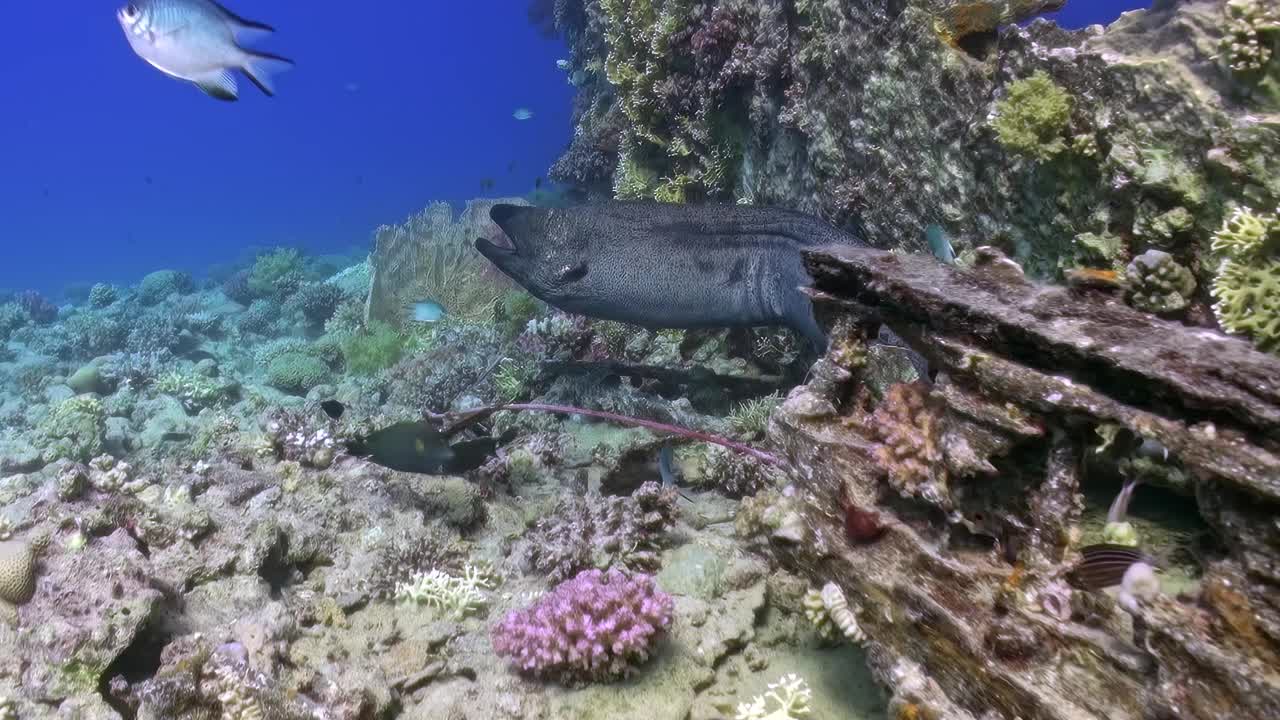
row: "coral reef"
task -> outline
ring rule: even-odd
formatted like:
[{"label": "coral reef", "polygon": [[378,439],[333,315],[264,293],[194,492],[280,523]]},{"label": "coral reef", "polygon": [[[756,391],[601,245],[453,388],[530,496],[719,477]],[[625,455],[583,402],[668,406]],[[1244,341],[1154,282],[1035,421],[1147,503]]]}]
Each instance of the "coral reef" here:
[{"label": "coral reef", "polygon": [[1008,86],[1006,96],[996,103],[991,124],[1000,143],[1013,152],[1025,155],[1042,162],[1050,160],[1067,148],[1067,132],[1070,121],[1072,105],[1070,95],[1045,72],[1038,71],[1027,78],[1015,81]]},{"label": "coral reef", "polygon": [[792,720],[809,716],[812,692],[803,678],[793,675],[786,675],[768,686],[768,691],[748,702],[739,704],[735,720]]},{"label": "coral reef", "polygon": [[1126,278],[1128,283],[1130,304],[1139,309],[1158,314],[1171,314],[1184,310],[1192,300],[1196,287],[1195,277],[1186,267],[1176,262],[1170,254],[1152,248],[1133,259],[1128,267]]},{"label": "coral reef", "polygon": [[1223,328],[1229,332],[1247,335],[1263,350],[1280,351],[1280,221],[1275,214],[1259,215],[1241,206],[1228,216],[1213,238],[1212,249],[1222,257],[1211,290],[1215,299],[1214,310]]},{"label": "coral reef", "polygon": [[665,532],[673,525],[676,508],[676,494],[652,481],[641,486],[629,497],[585,496],[560,503],[549,516],[530,530],[523,541],[522,560],[527,570],[546,576],[553,582],[560,582],[585,569],[623,566],[638,570],[655,570]]},{"label": "coral reef", "polygon": [[599,570],[587,570],[557,586],[529,608],[511,612],[493,629],[492,636],[495,651],[501,656],[510,657],[517,670],[540,679],[549,679],[565,684],[605,681],[628,676],[651,656],[655,645],[672,622],[674,607],[671,597],[658,590],[652,578],[644,575],[629,576],[615,569],[606,573]]}]

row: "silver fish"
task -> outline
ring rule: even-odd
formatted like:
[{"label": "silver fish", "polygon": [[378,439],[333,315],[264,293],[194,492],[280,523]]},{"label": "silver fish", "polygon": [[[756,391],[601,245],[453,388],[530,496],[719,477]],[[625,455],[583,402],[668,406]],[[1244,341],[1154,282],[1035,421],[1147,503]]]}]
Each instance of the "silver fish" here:
[{"label": "silver fish", "polygon": [[212,0],[134,0],[117,11],[117,17],[131,46],[137,55],[167,75],[189,81],[214,98],[231,101],[238,99],[238,90],[234,70],[241,71],[268,96],[275,95],[270,74],[290,68],[294,63],[284,57],[243,49],[238,42],[274,32],[270,26],[241,18]]}]

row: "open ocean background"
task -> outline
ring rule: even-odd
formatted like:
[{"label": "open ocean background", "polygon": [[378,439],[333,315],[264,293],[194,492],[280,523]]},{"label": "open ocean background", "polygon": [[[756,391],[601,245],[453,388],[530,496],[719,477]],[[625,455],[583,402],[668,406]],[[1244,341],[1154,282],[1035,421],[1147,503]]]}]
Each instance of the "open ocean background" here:
[{"label": "open ocean background", "polygon": [[[202,274],[212,265],[229,262],[253,247],[289,245],[315,252],[361,252],[379,224],[399,222],[434,199],[460,203],[479,195],[527,194],[569,141],[572,88],[554,62],[567,52],[559,40],[545,38],[528,21],[526,1],[432,2],[389,0],[368,3],[243,0],[228,2],[231,11],[276,26],[278,33],[253,47],[295,59],[298,67],[278,77],[278,97],[268,99],[243,80],[241,102],[221,103],[152,69],[132,53],[114,15],[120,2],[92,0],[70,3],[8,3],[0,83],[7,97],[0,118],[0,289],[37,289],[54,295],[69,283],[132,282],[148,271],[167,267]],[[1073,0],[1054,17],[1069,28],[1113,20],[1123,11],[1147,6],[1149,1]],[[535,113],[527,122],[511,117],[522,106]]]}]

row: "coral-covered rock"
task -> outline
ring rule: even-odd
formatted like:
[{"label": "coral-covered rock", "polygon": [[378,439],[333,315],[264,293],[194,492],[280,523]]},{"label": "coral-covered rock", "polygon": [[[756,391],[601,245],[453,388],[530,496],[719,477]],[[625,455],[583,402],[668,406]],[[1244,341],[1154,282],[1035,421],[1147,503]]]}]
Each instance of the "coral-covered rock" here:
[{"label": "coral-covered rock", "polygon": [[651,577],[645,575],[629,576],[619,571],[588,570],[558,586],[529,608],[510,612],[492,631],[493,648],[501,656],[510,657],[517,670],[541,679],[548,679],[571,685],[597,681],[606,681],[628,676],[651,656],[655,645],[672,622],[674,607],[671,597],[659,590]]}]

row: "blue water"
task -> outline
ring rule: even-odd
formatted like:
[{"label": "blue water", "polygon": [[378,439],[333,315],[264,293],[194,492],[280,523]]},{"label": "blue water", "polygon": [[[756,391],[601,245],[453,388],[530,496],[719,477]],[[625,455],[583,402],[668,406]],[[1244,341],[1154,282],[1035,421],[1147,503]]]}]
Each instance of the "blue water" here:
[{"label": "blue water", "polygon": [[[199,272],[212,263],[231,261],[248,246],[294,245],[321,252],[364,248],[376,225],[399,221],[431,200],[528,193],[570,138],[572,88],[554,62],[566,53],[560,41],[543,38],[528,22],[525,0],[472,2],[228,0],[231,10],[277,27],[277,34],[255,46],[296,60],[297,68],[278,77],[278,97],[268,99],[242,80],[240,103],[219,103],[149,67],[132,53],[114,16],[119,0],[94,0],[74,3],[7,2],[5,59],[0,68],[6,110],[0,114],[0,236],[4,249],[0,288],[35,288],[52,293],[73,282],[130,282],[148,270],[169,267]],[[1112,20],[1121,11],[1148,3],[1075,0],[1058,17],[1071,26]],[[518,122],[511,114],[520,106],[534,111],[533,119]],[[494,188],[482,192],[480,183],[488,177]]]}]

